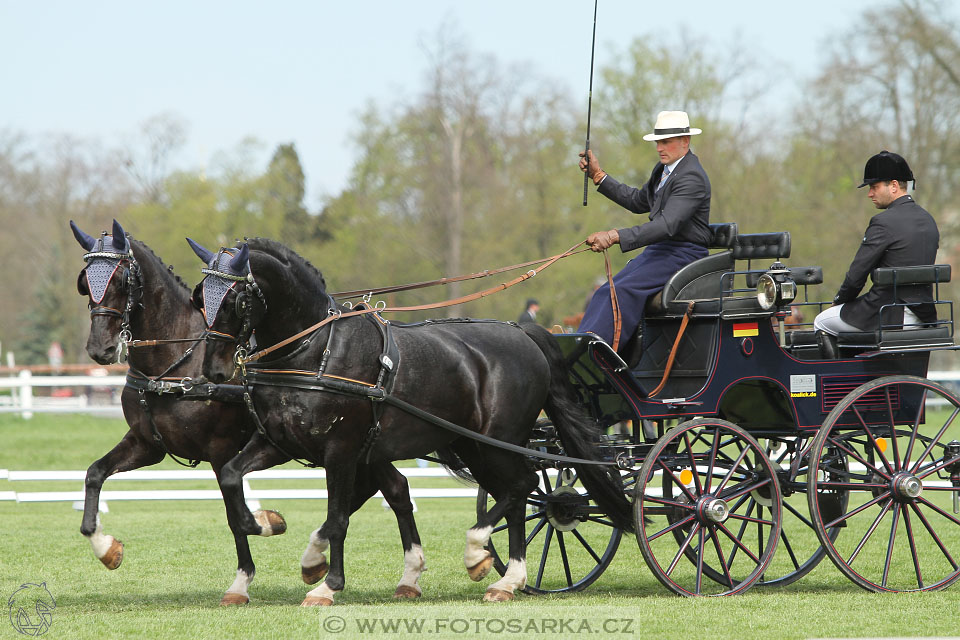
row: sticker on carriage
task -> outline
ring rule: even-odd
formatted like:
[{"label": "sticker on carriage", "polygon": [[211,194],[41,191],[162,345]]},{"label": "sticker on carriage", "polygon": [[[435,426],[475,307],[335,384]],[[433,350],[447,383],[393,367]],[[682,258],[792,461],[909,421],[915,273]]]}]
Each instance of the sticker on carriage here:
[{"label": "sticker on carriage", "polygon": [[790,394],[792,398],[813,398],[817,397],[816,388],[816,374],[807,374],[803,375],[790,375]]},{"label": "sticker on carriage", "polygon": [[733,323],[733,337],[745,337],[758,336],[759,334],[758,322],[746,322],[744,323]]}]

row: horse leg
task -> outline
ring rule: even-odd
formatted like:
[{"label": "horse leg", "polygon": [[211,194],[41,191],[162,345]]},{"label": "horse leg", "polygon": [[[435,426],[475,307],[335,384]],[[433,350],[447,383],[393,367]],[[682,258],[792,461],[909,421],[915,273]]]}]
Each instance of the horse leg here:
[{"label": "horse leg", "polygon": [[[247,536],[234,531],[233,532],[237,554],[237,572],[235,580],[227,590],[221,600],[221,605],[241,605],[249,602],[249,596],[248,589],[255,575],[255,568]],[[216,459],[210,462],[222,491],[221,474],[222,468],[227,461],[220,455],[216,455]],[[218,452],[229,451],[232,443],[228,442],[221,446],[214,446],[210,448]],[[229,510],[228,511],[228,524],[230,523]]]},{"label": "horse leg", "polygon": [[112,536],[103,533],[99,515],[99,500],[103,483],[107,478],[115,473],[139,468],[157,463],[164,457],[163,452],[154,449],[136,438],[129,430],[118,444],[109,452],[89,467],[85,479],[85,488],[84,511],[81,526],[81,533],[87,537],[97,558],[109,569],[113,570],[119,567],[123,558],[123,543]]},{"label": "horse leg", "polygon": [[[283,518],[278,512],[270,510],[259,510],[252,514],[244,501],[242,481],[244,475],[252,471],[273,467],[289,460],[287,456],[265,441],[258,433],[253,436],[240,452],[222,467],[218,479],[226,510],[229,525],[235,536],[243,536],[256,535],[265,537],[283,534],[287,528]],[[253,577],[251,572],[249,579]]]},{"label": "horse leg", "polygon": [[396,515],[404,553],[404,571],[394,594],[394,598],[416,598],[421,596],[422,591],[418,583],[419,578],[426,569],[424,556],[413,513],[413,509],[409,491],[409,484],[405,476],[390,463],[382,463],[371,468],[372,475],[388,503]]},{"label": "horse leg", "polygon": [[509,559],[506,572],[501,579],[488,587],[484,596],[484,601],[497,601],[512,600],[516,589],[523,588],[526,583],[525,544],[525,533],[524,529],[526,498],[536,485],[536,475],[528,470],[523,460],[514,454],[505,453],[486,447],[477,447],[471,443],[457,448],[458,455],[466,462],[477,481],[496,501],[494,507],[487,511],[467,533],[467,543],[464,559],[468,573],[473,580],[478,581],[486,576],[492,565],[492,558],[487,546],[494,526],[503,516],[507,520],[509,539]]},{"label": "horse leg", "polygon": [[[325,553],[329,545],[329,540],[317,537],[319,533],[319,528],[311,536],[307,547],[301,557],[301,576],[303,581],[309,585],[315,584],[325,577],[329,569],[329,565]],[[364,472],[358,473],[356,476],[350,510],[351,514],[355,512],[371,497],[376,493],[378,487],[370,472],[364,467]]]},{"label": "horse leg", "polygon": [[301,566],[318,552],[322,554],[329,544],[329,570],[323,583],[309,592],[300,606],[329,606],[333,604],[335,594],[343,590],[345,582],[343,562],[343,545],[348,525],[357,468],[355,462],[339,460],[333,463],[333,458],[351,458],[349,453],[344,456],[328,451],[326,458],[328,501],[327,519],[322,526],[311,534],[309,542],[301,561]]}]

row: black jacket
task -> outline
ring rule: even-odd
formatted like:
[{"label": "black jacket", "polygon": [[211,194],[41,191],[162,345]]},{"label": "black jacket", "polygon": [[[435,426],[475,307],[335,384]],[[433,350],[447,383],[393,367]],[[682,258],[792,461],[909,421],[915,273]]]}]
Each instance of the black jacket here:
[{"label": "black jacket", "polygon": [[656,164],[647,182],[640,188],[625,185],[607,175],[597,188],[600,193],[634,213],[650,213],[650,221],[644,224],[618,230],[621,250],[625,252],[663,241],[684,241],[707,247],[710,241],[709,217],[711,190],[709,179],[698,158],[693,152],[688,152],[679,163],[660,191],[655,193],[663,172],[663,163]]},{"label": "black jacket", "polygon": [[[935,264],[939,241],[939,233],[935,220],[907,194],[895,200],[888,208],[873,216],[867,228],[861,245],[834,300],[835,304],[844,304],[840,314],[841,320],[864,330],[877,330],[881,306],[895,302],[908,303],[932,303],[932,285],[897,286],[897,300],[893,300],[893,287],[874,286],[864,295],[857,297],[874,268],[926,265]],[[933,304],[918,304],[910,309],[924,322],[936,321],[936,311]],[[895,307],[884,312],[883,324],[899,324],[903,322],[903,307]]]}]

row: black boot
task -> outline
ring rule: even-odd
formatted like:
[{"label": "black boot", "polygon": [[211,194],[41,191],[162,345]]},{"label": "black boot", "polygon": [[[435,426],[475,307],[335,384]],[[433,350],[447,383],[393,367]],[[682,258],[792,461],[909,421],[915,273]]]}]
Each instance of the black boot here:
[{"label": "black boot", "polygon": [[838,355],[837,340],[836,336],[821,331],[817,331],[817,341],[819,348],[821,359],[837,359]]}]

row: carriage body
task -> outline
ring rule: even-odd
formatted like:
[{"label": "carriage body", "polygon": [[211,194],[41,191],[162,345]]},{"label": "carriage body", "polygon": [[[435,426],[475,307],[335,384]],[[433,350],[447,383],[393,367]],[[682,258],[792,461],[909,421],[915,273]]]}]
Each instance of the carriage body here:
[{"label": "carriage body", "polygon": [[[737,235],[736,225],[713,225],[716,252],[680,270],[646,307],[644,324],[618,353],[592,333],[557,334],[581,405],[601,429],[609,458],[618,464],[626,491],[634,502],[636,539],[648,564],[662,584],[681,595],[736,594],[753,585],[786,585],[809,573],[826,556],[856,583],[872,591],[908,591],[944,588],[960,577],[960,518],[948,513],[950,499],[960,515],[960,427],[952,428],[960,401],[945,389],[926,380],[931,351],[954,349],[952,303],[939,298],[939,284],[950,280],[949,265],[876,270],[874,283],[932,284],[940,321],[920,329],[881,325],[877,331],[842,335],[827,344],[809,327],[785,327],[791,300],[765,308],[757,294],[757,280],[770,269],[788,272],[779,259],[790,257],[790,233]],[[823,283],[820,267],[789,268],[791,281],[805,289],[802,305],[819,310],[830,304],[806,302],[806,286]],[[580,583],[567,579],[557,590],[577,589],[596,578],[609,561],[590,551],[596,565]],[[541,488],[538,505],[568,501],[560,473],[553,492]],[[583,502],[564,522],[589,522],[591,507]],[[540,587],[547,545],[534,591]],[[563,552],[565,567],[571,563],[569,545]],[[930,400],[939,409],[928,419]],[[771,560],[779,542],[781,558]]]}]

